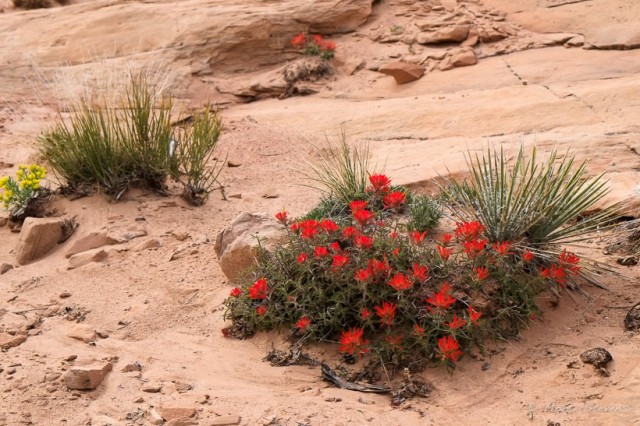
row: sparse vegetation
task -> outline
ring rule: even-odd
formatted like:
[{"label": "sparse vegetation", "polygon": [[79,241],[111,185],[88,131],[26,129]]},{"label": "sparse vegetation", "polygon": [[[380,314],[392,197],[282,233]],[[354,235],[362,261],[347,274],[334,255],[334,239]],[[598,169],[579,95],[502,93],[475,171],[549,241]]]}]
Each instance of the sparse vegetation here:
[{"label": "sparse vegetation", "polygon": [[218,115],[208,106],[204,112],[195,114],[192,126],[176,131],[171,124],[172,102],[169,97],[161,96],[155,86],[148,83],[143,74],[131,76],[129,86],[118,100],[115,106],[104,99],[93,102],[84,97],[80,98],[67,120],[61,114],[56,124],[39,138],[42,153],[64,185],[74,189],[90,186],[99,186],[118,200],[130,185],[147,187],[161,193],[166,191],[165,180],[170,175],[185,185],[185,199],[200,205],[217,180],[221,168],[217,159],[213,165],[208,164],[216,147],[222,126]]},{"label": "sparse vegetation", "polygon": [[[584,164],[573,170],[571,158],[557,163],[555,153],[541,166],[521,151],[512,169],[502,154],[490,154],[490,158],[470,163],[472,182],[450,183],[444,190],[458,221],[451,233],[431,235],[440,217],[439,207],[431,198],[413,195],[405,188],[394,186],[383,173],[369,174],[367,149],[351,151],[343,137],[341,144],[330,148],[312,168],[316,182],[323,184],[326,194],[317,207],[301,219],[291,221],[283,211],[275,216],[287,230],[287,240],[271,251],[261,250],[258,263],[225,302],[231,325],[222,332],[242,339],[260,330],[290,328],[292,336],[302,341],[338,341],[347,362],[364,355],[374,356],[373,365],[391,372],[407,367],[415,371],[436,360],[452,368],[461,356],[488,338],[515,337],[539,312],[535,299],[547,288],[557,291],[593,271],[583,268],[579,257],[559,244],[576,241],[606,221],[610,215],[598,215],[581,226],[574,219],[607,191],[600,178],[588,183],[583,181]],[[552,244],[556,251],[543,251]]]},{"label": "sparse vegetation", "polygon": [[45,200],[48,196],[50,191],[42,186],[41,181],[46,177],[46,169],[36,164],[27,166],[23,165],[19,165],[16,175],[16,180],[9,176],[0,177],[0,188],[3,192],[0,198],[4,209],[9,211],[10,218],[15,221],[20,221],[29,216],[39,216]]},{"label": "sparse vegetation", "polygon": [[[559,161],[556,150],[551,151],[546,159],[540,161],[535,147],[528,157],[521,147],[513,163],[509,164],[503,151],[497,152],[489,149],[482,156],[468,157],[467,162],[471,175],[469,179],[462,182],[448,181],[443,192],[448,206],[455,216],[465,221],[475,220],[484,225],[489,242],[510,241],[521,250],[530,250],[549,261],[560,254],[564,245],[578,243],[590,238],[590,234],[611,224],[620,209],[617,205],[586,216],[583,212],[592,207],[609,192],[602,175],[589,179],[586,173],[586,162],[575,165],[575,160],[567,154]],[[586,262],[585,267],[597,273],[601,268],[592,262]],[[588,274],[581,274],[584,278],[589,278]]]}]

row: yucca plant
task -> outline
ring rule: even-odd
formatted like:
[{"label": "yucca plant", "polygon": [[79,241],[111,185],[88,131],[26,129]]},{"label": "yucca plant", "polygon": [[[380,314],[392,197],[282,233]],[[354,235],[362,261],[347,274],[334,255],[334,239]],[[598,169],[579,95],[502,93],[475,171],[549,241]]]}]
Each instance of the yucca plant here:
[{"label": "yucca plant", "polygon": [[[501,242],[508,241],[535,252],[543,259],[549,259],[558,255],[560,245],[575,244],[590,238],[590,234],[611,224],[620,210],[618,205],[584,216],[585,211],[601,200],[610,191],[602,174],[589,179],[586,170],[586,162],[576,163],[573,157],[567,154],[560,160],[555,149],[551,151],[546,159],[540,160],[534,147],[529,157],[521,146],[513,163],[509,163],[502,149],[498,152],[489,148],[483,155],[466,155],[471,177],[461,182],[446,179],[441,188],[451,210],[456,217],[463,221],[477,221],[485,227],[485,235],[490,242]],[[592,262],[584,268],[591,273],[603,270],[603,266]]]}]

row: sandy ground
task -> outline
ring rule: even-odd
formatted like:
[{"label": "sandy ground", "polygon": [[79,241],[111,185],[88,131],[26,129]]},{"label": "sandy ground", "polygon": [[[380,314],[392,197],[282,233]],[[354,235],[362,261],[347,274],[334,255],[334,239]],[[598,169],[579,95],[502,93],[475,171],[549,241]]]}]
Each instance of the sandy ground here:
[{"label": "sandy ground", "polygon": [[[621,275],[603,279],[610,291],[587,287],[592,299],[565,295],[556,308],[544,294],[539,303],[544,312],[518,340],[493,343],[487,353],[464,358],[451,376],[443,369],[429,369],[420,375],[435,387],[432,395],[393,407],[388,396],[337,390],[321,380],[319,367],[272,367],[261,359],[273,346],[284,347],[281,335],[262,334],[245,341],[223,338],[223,301],[231,287],[217,265],[213,244],[216,234],[242,211],[274,213],[285,207],[293,216],[304,213],[319,199],[319,193],[307,187],[301,173],[314,155],[306,138],[319,143],[326,133],[335,135],[342,124],[354,140],[370,139],[374,157],[386,165],[391,178],[422,191],[436,174],[464,170],[464,149],[479,149],[489,140],[513,149],[519,141],[572,148],[579,158],[591,158],[590,171],[609,173],[614,191],[611,200],[624,200],[635,196],[640,179],[637,151],[639,106],[638,50],[604,51],[551,47],[484,59],[477,66],[431,73],[411,85],[396,86],[392,79],[366,70],[351,77],[338,73],[318,95],[231,105],[221,111],[226,127],[219,150],[240,167],[226,168],[222,177],[229,195],[241,195],[224,201],[217,192],[200,208],[190,207],[177,196],[162,197],[134,190],[116,204],[100,194],[76,200],[56,199],[57,213],[76,218],[80,225],[73,238],[38,262],[14,268],[0,277],[0,331],[10,331],[31,324],[27,341],[0,354],[0,425],[152,424],[149,411],[161,407],[195,407],[197,425],[211,425],[222,416],[239,416],[242,425],[447,425],[451,424],[544,425],[616,425],[640,423],[638,337],[624,332],[623,317],[638,300],[639,266],[621,267]],[[0,102],[0,174],[12,174],[18,164],[38,160],[35,136],[56,117],[52,105],[46,105],[25,86],[3,89],[9,95]],[[74,240],[92,231],[122,232],[143,227],[147,235],[107,248],[108,259],[68,271],[65,253]],[[113,361],[114,369],[94,392],[68,391],[57,375],[69,366],[69,356]],[[581,351],[602,346],[614,355],[607,378],[579,360]],[[0,230],[0,262],[15,264],[13,251],[19,236],[4,225]],[[522,10],[512,10],[500,0],[490,5],[504,8],[523,26],[535,19],[535,5],[523,1]],[[614,266],[616,257],[603,255],[604,236],[595,236],[583,253]],[[334,345],[308,347],[309,354],[332,364],[339,362]],[[80,330],[98,330],[100,337],[90,344],[69,336]],[[152,238],[161,242],[158,248],[138,251],[136,245]],[[121,372],[125,365],[137,361],[143,366],[140,373]],[[9,83],[17,81],[6,67],[0,77]],[[149,385],[161,385],[157,393],[143,391]],[[577,23],[570,31],[581,31]]]}]

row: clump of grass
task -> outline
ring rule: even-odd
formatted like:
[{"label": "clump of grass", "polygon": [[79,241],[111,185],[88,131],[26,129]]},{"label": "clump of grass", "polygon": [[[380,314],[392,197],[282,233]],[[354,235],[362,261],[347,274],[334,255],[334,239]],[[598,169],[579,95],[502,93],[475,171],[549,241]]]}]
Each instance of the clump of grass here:
[{"label": "clump of grass", "polygon": [[71,189],[97,185],[103,188],[117,200],[131,184],[146,186],[162,192],[169,167],[170,158],[168,152],[171,135],[171,99],[163,98],[158,109],[154,108],[155,98],[153,88],[147,87],[145,79],[138,77],[132,77],[130,85],[120,102],[119,108],[111,108],[106,104],[89,104],[86,98],[81,98],[67,121],[61,117],[54,126],[39,137],[42,153],[58,176],[64,180]]},{"label": "clump of grass", "polygon": [[347,140],[346,133],[342,131],[338,142],[327,139],[326,145],[322,148],[314,146],[319,157],[317,161],[309,164],[310,173],[305,173],[306,177],[316,184],[311,186],[318,189],[327,195],[336,198],[346,207],[351,200],[363,199],[369,182],[368,180],[370,164],[369,155],[369,144],[365,143],[359,146],[350,146]]},{"label": "clump of grass", "polygon": [[214,189],[224,190],[218,179],[225,161],[213,156],[223,127],[222,123],[216,112],[208,105],[203,111],[194,114],[191,126],[184,129],[180,137],[182,142],[177,143],[175,150],[176,160],[179,166],[179,176],[177,180],[183,185],[183,197],[193,205],[202,205],[206,200],[207,195]]},{"label": "clump of grass", "polygon": [[[207,164],[213,155],[221,129],[221,123],[216,113],[208,107],[201,113],[196,113],[191,126],[178,131],[171,125],[172,101],[168,96],[160,95],[158,87],[149,83],[144,73],[130,77],[130,83],[123,94],[113,102],[113,94],[94,100],[85,96],[80,96],[67,120],[61,115],[53,127],[39,137],[41,152],[64,185],[75,190],[96,186],[102,188],[117,200],[131,185],[146,187],[163,194],[167,192],[166,180],[169,175],[185,184],[186,199],[196,205],[201,205],[218,177],[221,169],[217,162],[212,168]],[[175,140],[181,140],[175,153]]]}]

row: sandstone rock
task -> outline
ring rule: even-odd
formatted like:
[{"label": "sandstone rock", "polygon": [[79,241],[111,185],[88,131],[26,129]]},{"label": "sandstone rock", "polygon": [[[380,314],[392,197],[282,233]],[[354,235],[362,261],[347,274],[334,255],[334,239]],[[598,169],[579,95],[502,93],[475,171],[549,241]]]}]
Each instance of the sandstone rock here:
[{"label": "sandstone rock", "polygon": [[465,41],[469,33],[470,27],[469,25],[455,25],[437,29],[436,31],[424,32],[417,33],[416,40],[418,44],[436,44],[446,42],[460,42]]},{"label": "sandstone rock", "polygon": [[196,408],[192,407],[184,406],[162,406],[158,408],[158,411],[164,420],[168,421],[173,419],[194,417],[196,413]]},{"label": "sandstone rock", "polygon": [[236,280],[246,269],[254,263],[258,245],[256,237],[260,239],[262,246],[267,248],[271,247],[287,233],[282,225],[275,220],[262,214],[254,214],[243,212],[226,228],[217,235],[214,248],[221,268],[224,274],[232,281]]},{"label": "sandstone rock", "polygon": [[107,233],[108,238],[115,240],[118,243],[124,243],[136,238],[148,235],[144,225],[137,224],[131,226],[125,230],[112,230]]},{"label": "sandstone rock", "polygon": [[590,29],[586,37],[586,41],[590,48],[598,49],[617,50],[623,50],[634,49],[640,47],[640,26],[627,23],[615,23],[617,24],[600,25],[595,28]]},{"label": "sandstone rock", "polygon": [[477,58],[473,49],[468,48],[454,53],[441,62],[439,67],[442,71],[451,69],[455,67],[460,67],[473,65],[477,63]]},{"label": "sandstone rock", "polygon": [[133,251],[143,251],[145,250],[157,248],[161,246],[161,243],[159,239],[155,238],[150,238],[137,244],[133,247]]},{"label": "sandstone rock", "polygon": [[152,383],[147,383],[142,387],[142,391],[148,393],[156,393],[160,392],[162,388],[162,384]]},{"label": "sandstone rock", "polygon": [[585,41],[585,37],[582,35],[578,35],[574,37],[573,37],[566,42],[564,46],[571,47],[580,47],[584,45]]},{"label": "sandstone rock", "polygon": [[53,249],[56,245],[66,240],[75,228],[75,223],[71,220],[59,218],[36,218],[28,217],[23,224],[18,244],[15,250],[17,262],[21,265],[26,264],[43,256]]},{"label": "sandstone rock", "polygon": [[152,409],[148,411],[149,417],[149,422],[154,425],[160,425],[164,423],[164,419],[162,417],[155,409]]},{"label": "sandstone rock", "polygon": [[172,419],[166,423],[166,426],[196,426],[200,424],[194,419],[187,417],[182,417],[180,418]]},{"label": "sandstone rock", "polygon": [[123,425],[123,423],[108,416],[104,415],[96,415],[91,418],[91,426],[119,426]]},{"label": "sandstone rock", "polygon": [[121,372],[139,372],[142,370],[142,366],[139,362],[135,361],[137,362],[130,363],[124,366],[121,370]]},{"label": "sandstone rock", "polygon": [[108,245],[117,244],[118,240],[108,235],[106,231],[100,231],[96,232],[92,232],[76,239],[66,253],[66,257],[68,258],[76,254]]},{"label": "sandstone rock", "polygon": [[190,383],[179,381],[175,381],[174,384],[175,388],[178,393],[184,393],[189,391],[193,389],[193,385]]},{"label": "sandstone rock", "polygon": [[401,62],[393,62],[381,66],[377,71],[387,75],[391,75],[396,80],[397,84],[403,84],[420,79],[424,75],[425,69],[422,67],[411,63]]},{"label": "sandstone rock", "polygon": [[223,416],[217,417],[212,420],[209,422],[210,426],[219,426],[236,425],[240,424],[241,418],[240,416],[228,415],[230,416]]},{"label": "sandstone rock", "polygon": [[77,390],[93,390],[101,383],[108,373],[112,370],[113,366],[110,362],[95,362],[91,364],[80,366],[73,366],[64,374],[63,379],[68,389]]},{"label": "sandstone rock", "polygon": [[11,335],[7,333],[0,333],[0,349],[5,350],[10,348],[19,346],[21,344],[26,341],[27,337],[26,333],[16,333],[15,335]]},{"label": "sandstone rock", "polygon": [[479,41],[485,43],[489,43],[499,41],[504,39],[508,37],[508,34],[502,32],[496,29],[491,27],[487,28],[480,27],[475,29],[478,35]]},{"label": "sandstone rock", "polygon": [[95,341],[97,336],[95,329],[91,326],[87,324],[74,324],[67,332],[67,336],[84,342],[89,343]]},{"label": "sandstone rock", "polygon": [[5,273],[14,268],[15,267],[11,264],[7,263],[3,263],[1,264],[0,265],[0,275],[4,274]]},{"label": "sandstone rock", "polygon": [[336,60],[335,62],[339,69],[347,75],[353,75],[357,71],[365,67],[366,63],[365,60],[359,57],[350,57],[345,60],[339,62]]},{"label": "sandstone rock", "polygon": [[449,24],[454,17],[454,15],[448,14],[443,15],[437,14],[429,16],[425,19],[415,21],[414,24],[416,27],[423,31],[429,31]]},{"label": "sandstone rock", "polygon": [[92,262],[100,262],[104,260],[108,257],[108,253],[104,249],[100,248],[88,251],[87,251],[73,255],[69,260],[69,265],[68,263],[67,269],[71,270],[85,265]]}]

